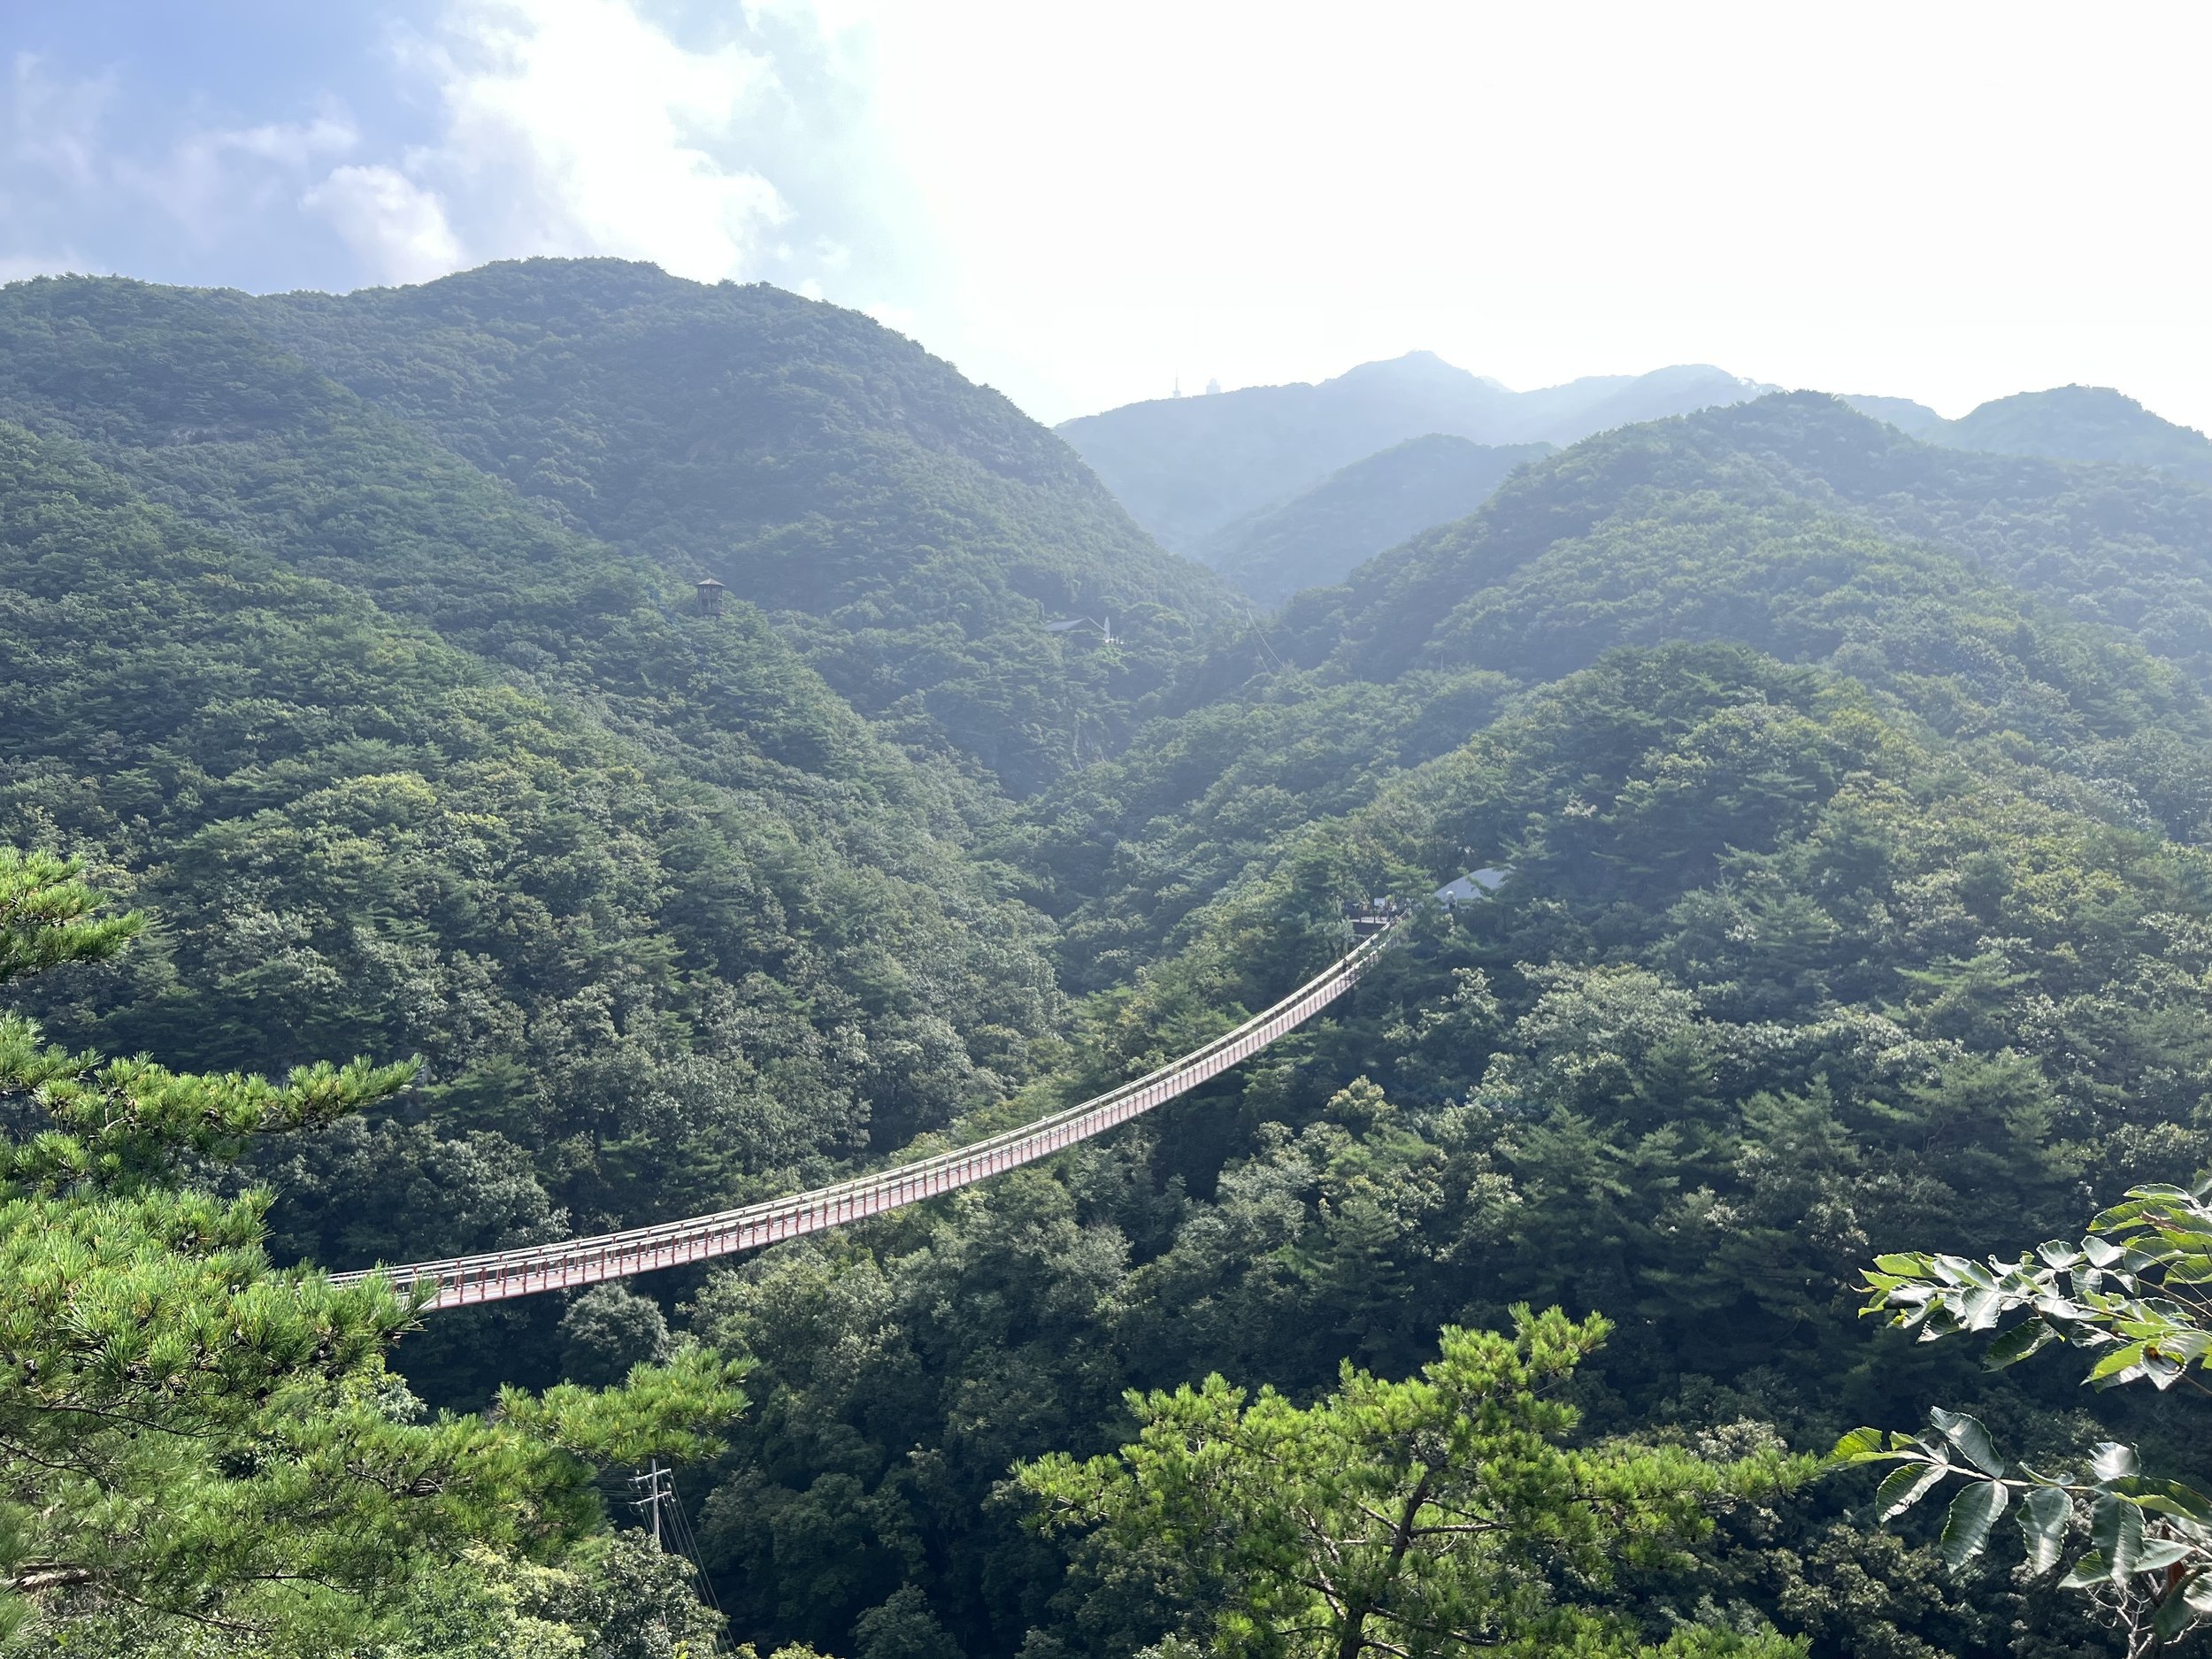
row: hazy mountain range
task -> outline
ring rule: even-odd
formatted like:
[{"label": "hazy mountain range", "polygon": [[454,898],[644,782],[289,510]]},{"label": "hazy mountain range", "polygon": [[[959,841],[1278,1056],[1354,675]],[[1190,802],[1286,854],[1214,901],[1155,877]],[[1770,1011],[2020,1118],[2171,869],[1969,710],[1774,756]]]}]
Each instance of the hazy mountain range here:
[{"label": "hazy mountain range", "polygon": [[1141,524],[1166,547],[1191,553],[1233,520],[1288,497],[1347,465],[1411,438],[1440,433],[1484,444],[1566,443],[1621,425],[1743,400],[1775,389],[1705,365],[1674,367],[1640,376],[1593,377],[1522,393],[1418,350],[1392,360],[1362,365],[1333,380],[1141,403],[1068,421],[1057,428]]},{"label": "hazy mountain range", "polygon": [[[1519,465],[1596,433],[1655,419],[1742,403],[1778,389],[1708,365],[1679,365],[1638,376],[1595,376],[1522,393],[1421,351],[1357,366],[1330,380],[1138,403],[1065,422],[1058,429],[1143,527],[1162,543],[1210,565],[1251,598],[1272,606],[1302,588],[1334,583],[1381,549],[1470,512]],[[2113,389],[2071,386],[1996,399],[1953,421],[1910,398],[1850,395],[1845,403],[1925,442],[1977,451],[2138,465],[2212,483],[2212,440],[2159,417]]]},{"label": "hazy mountain range", "polygon": [[1844,401],[1924,442],[1977,451],[2138,465],[2202,482],[2212,482],[2212,442],[2199,431],[2165,420],[2113,388],[2070,385],[2039,392],[2025,392],[1987,402],[1956,420],[1946,420],[1934,411],[1909,399],[1849,396]]},{"label": "hazy mountain range", "polygon": [[1555,453],[1557,446],[1546,442],[1493,446],[1440,433],[1409,439],[1343,467],[1292,497],[1238,518],[1213,533],[1195,550],[1195,556],[1256,600],[1273,607],[1301,588],[1335,583],[1354,565],[1424,529],[1462,518],[1479,506],[1517,465]]}]

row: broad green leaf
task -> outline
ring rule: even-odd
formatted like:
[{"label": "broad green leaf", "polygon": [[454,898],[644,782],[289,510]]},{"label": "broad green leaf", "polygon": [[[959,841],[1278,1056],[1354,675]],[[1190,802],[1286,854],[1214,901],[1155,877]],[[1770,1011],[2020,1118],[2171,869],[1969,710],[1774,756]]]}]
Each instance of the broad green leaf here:
[{"label": "broad green leaf", "polygon": [[2031,1319],[2011,1327],[1991,1344],[1985,1359],[1985,1368],[1993,1371],[2005,1368],[2031,1356],[2057,1338],[2057,1333],[2041,1319]]},{"label": "broad green leaf", "polygon": [[1931,1420],[1948,1442],[1956,1448],[1974,1466],[1993,1478],[2001,1478],[2007,1472],[2007,1463],[1997,1453],[1985,1427],[1974,1417],[1938,1407],[1931,1409]]},{"label": "broad green leaf", "polygon": [[2139,1572],[2158,1572],[2190,1557],[2197,1552],[2185,1541],[2171,1539],[2149,1539],[2145,1541],[2136,1561],[2136,1571]]},{"label": "broad green leaf", "polygon": [[2001,1290],[1994,1287],[1971,1289],[1962,1300],[1958,1317],[1967,1330],[1976,1332],[1993,1329],[2008,1305],[2008,1299]]},{"label": "broad green leaf", "polygon": [[1841,1438],[1830,1455],[1831,1463],[1852,1463],[1887,1455],[1886,1437],[1881,1430],[1862,1426]]},{"label": "broad green leaf", "polygon": [[1984,1548],[1994,1523],[2009,1501],[2007,1487],[1995,1480],[1977,1480],[1969,1485],[1952,1501],[1939,1541],[1939,1554],[1953,1573],[1958,1571]]},{"label": "broad green leaf", "polygon": [[2110,1490],[2120,1495],[2131,1498],[2145,1510],[2185,1517],[2201,1525],[2212,1524],[2212,1499],[2181,1482],[2127,1475],[2108,1482]]},{"label": "broad green leaf", "polygon": [[2197,1616],[2187,1597],[2187,1584],[2170,1586],[2157,1607],[2152,1620],[2153,1633],[2162,1642],[2170,1642],[2176,1640],[2196,1621]]},{"label": "broad green leaf", "polygon": [[2159,1346],[2162,1351],[2185,1362],[2200,1362],[2212,1349],[2212,1332],[2198,1329],[2184,1328],[2169,1332],[2160,1339]]},{"label": "broad green leaf", "polygon": [[2126,1344],[2101,1358],[2089,1372],[2087,1380],[2093,1384],[2107,1385],[2123,1379],[2123,1374],[2141,1364],[2145,1348],[2145,1343],[2138,1341]]},{"label": "broad green leaf", "polygon": [[2144,1545],[2142,1510],[2132,1502],[2120,1497],[2108,1495],[2098,1498],[2092,1511],[2092,1539],[2108,1563],[2108,1575],[2114,1584],[2123,1584],[2136,1571]]},{"label": "broad green leaf", "polygon": [[1878,1489],[1874,1501],[1878,1521],[1886,1522],[1906,1511],[1949,1472],[1946,1466],[1909,1463],[1897,1469],[1885,1478]]},{"label": "broad green leaf", "polygon": [[2048,1571],[2057,1562],[2063,1542],[2072,1507],[2066,1493],[2053,1487],[2039,1487],[2028,1493],[2021,1502],[2018,1520],[2025,1541],[2031,1571],[2038,1575]]},{"label": "broad green leaf", "polygon": [[1938,1263],[1948,1273],[1955,1274],[1957,1280],[1970,1287],[1984,1289],[1995,1289],[1999,1282],[1997,1274],[1981,1262],[1949,1256],[1938,1256]]},{"label": "broad green leaf", "polygon": [[2106,1581],[2108,1576],[2108,1563],[2102,1552],[2093,1550],[2080,1558],[2059,1581],[2061,1588],[2078,1589],[2094,1586]]}]

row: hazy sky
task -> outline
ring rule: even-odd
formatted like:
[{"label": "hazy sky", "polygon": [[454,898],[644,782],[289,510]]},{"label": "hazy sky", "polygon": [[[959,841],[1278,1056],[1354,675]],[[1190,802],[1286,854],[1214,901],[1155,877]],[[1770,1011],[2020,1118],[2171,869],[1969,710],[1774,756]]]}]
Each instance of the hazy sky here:
[{"label": "hazy sky", "polygon": [[2212,9],[2200,4],[1262,4],[1071,0],[411,0],[376,4],[288,0],[10,0],[0,31],[0,278],[74,268],[265,289],[419,280],[482,260],[537,252],[622,254],[700,280],[762,278],[871,311],[1049,420],[1184,387],[1314,379],[1417,346],[1518,387],[1697,360],[1788,385],[1913,396],[1953,415],[1993,395],[2076,380],[2117,385],[2170,418],[2212,428],[2212,326],[2206,319]]}]

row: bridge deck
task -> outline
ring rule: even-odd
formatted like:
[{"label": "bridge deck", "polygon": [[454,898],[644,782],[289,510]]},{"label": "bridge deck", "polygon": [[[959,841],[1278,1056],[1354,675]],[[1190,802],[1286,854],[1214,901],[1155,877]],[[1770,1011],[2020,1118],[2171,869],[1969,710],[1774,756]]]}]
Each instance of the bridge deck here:
[{"label": "bridge deck", "polygon": [[1351,952],[1271,1008],[1162,1068],[1084,1102],[972,1144],[788,1197],[682,1220],[519,1249],[334,1274],[334,1283],[358,1283],[379,1272],[402,1289],[434,1281],[437,1293],[426,1308],[445,1309],[585,1286],[682,1263],[726,1256],[876,1215],[965,1187],[1091,1138],[1182,1094],[1260,1051],[1348,991],[1371,965],[1386,941],[1387,930],[1361,941]]}]

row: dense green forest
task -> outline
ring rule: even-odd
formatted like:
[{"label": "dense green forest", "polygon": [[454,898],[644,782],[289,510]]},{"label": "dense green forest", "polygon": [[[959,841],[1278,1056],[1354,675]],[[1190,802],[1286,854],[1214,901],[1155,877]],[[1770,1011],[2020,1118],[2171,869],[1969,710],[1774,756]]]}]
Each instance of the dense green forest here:
[{"label": "dense green forest", "polygon": [[[728,1642],[860,1659],[1459,1653],[2086,1657],[2185,1635],[2212,1536],[2203,1411],[2175,1381],[2212,1349],[2186,1299],[2212,1215],[2163,1198],[2164,1299],[2117,1311],[1983,1258],[2070,1239],[2129,1189],[2212,1169],[2212,492],[2150,469],[1923,445],[1831,398],[1797,394],[1609,431],[1518,468],[1475,513],[1386,549],[1261,623],[1136,529],[1053,435],[866,320],[763,288],[702,288],[619,264],[534,262],[395,293],[264,300],[83,280],[0,289],[0,1643],[76,1653],[671,1657],[715,1640],[716,1615],[627,1520],[619,1480],[645,1455],[672,1455]],[[1197,1094],[1097,1141],[957,1194],[712,1269],[432,1316],[308,1271],[525,1242],[725,1206],[1082,1098],[1222,1031],[1342,952],[1345,902],[1391,896],[1417,908],[1348,1002]],[[1987,1371],[1976,1337],[2026,1309],[2034,1340],[2134,1346]],[[1885,1523],[1884,1460],[1957,1488]],[[1486,901],[1421,907],[1440,882],[1484,864],[1508,873]],[[1043,633],[1095,602],[1125,644]],[[2062,1263],[2152,1271],[2097,1235]],[[690,602],[708,570],[732,588],[718,619]]]},{"label": "dense green forest", "polygon": [[[1005,402],[868,319],[764,288],[704,288],[613,260],[500,265],[419,288],[323,299],[211,294],[114,280],[42,280],[0,289],[0,417],[79,442],[165,504],[311,572],[370,588],[388,607],[425,616],[469,649],[531,670],[569,666],[567,635],[622,626],[588,619],[628,598],[600,591],[621,570],[667,603],[672,588],[712,574],[756,603],[841,696],[917,753],[946,755],[1018,795],[1120,742],[1131,705],[1157,684],[1228,599],[1213,578],[1154,547],[1065,448]],[[1110,620],[1117,647],[1045,626],[1071,613]],[[606,672],[619,690],[632,665],[616,661]],[[529,636],[543,616],[557,637]]]}]

